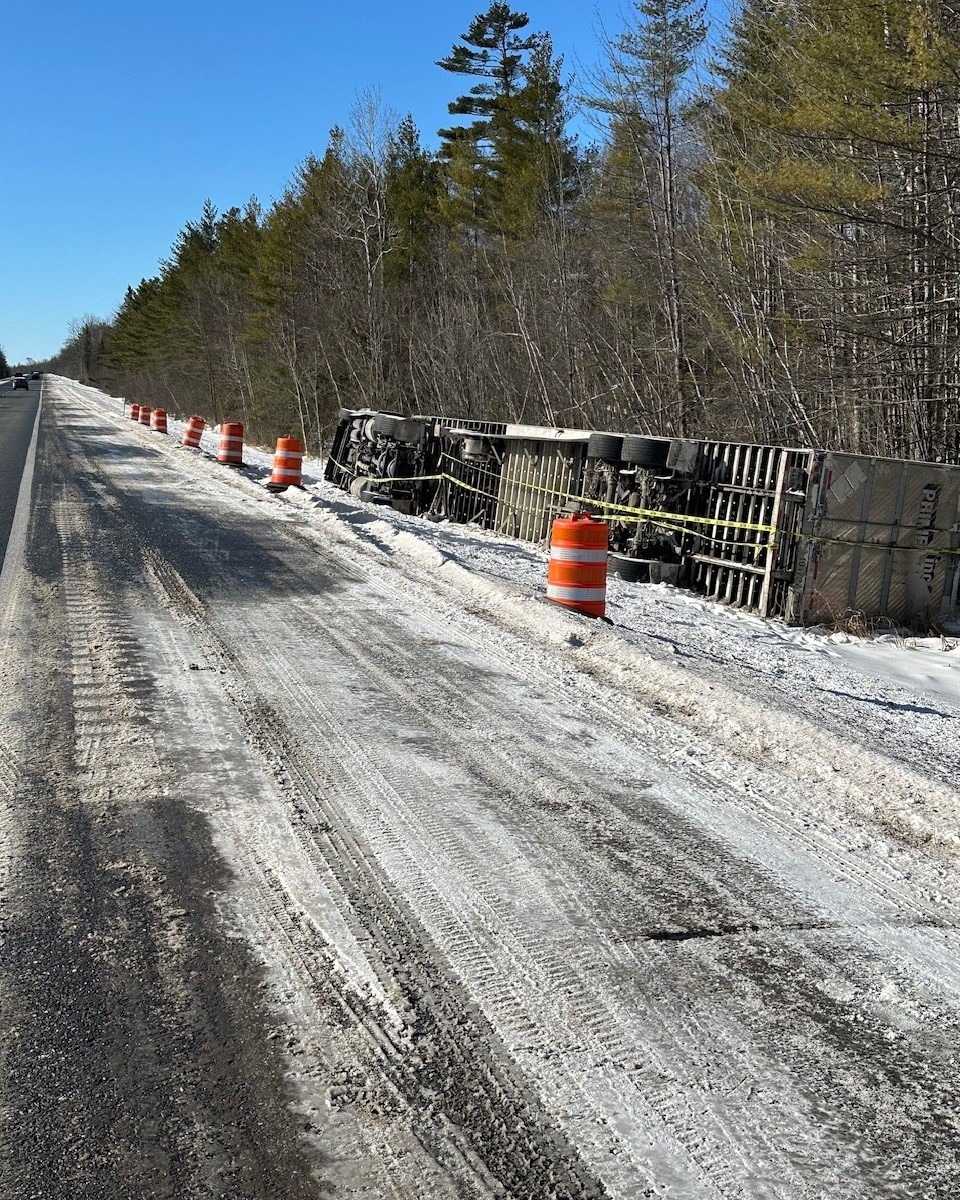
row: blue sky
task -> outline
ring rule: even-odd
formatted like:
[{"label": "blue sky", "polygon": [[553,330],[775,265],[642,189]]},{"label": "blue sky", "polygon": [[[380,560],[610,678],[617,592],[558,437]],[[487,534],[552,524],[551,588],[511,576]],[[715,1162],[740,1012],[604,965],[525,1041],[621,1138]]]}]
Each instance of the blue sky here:
[{"label": "blue sky", "polygon": [[[183,222],[197,213],[208,195],[220,209],[256,195],[267,205],[280,191],[306,153],[322,151],[330,125],[344,121],[359,90],[377,86],[386,104],[400,113],[411,111],[426,136],[440,127],[460,81],[434,66],[487,0],[418,0],[414,3],[278,0],[272,5],[212,0],[90,0],[5,0],[0,128],[4,174],[0,195],[0,339],[10,361],[47,357],[61,346],[73,317],[111,315],[127,284],[154,273]],[[626,0],[529,0],[531,28],[550,30],[569,67],[588,69],[599,59],[599,29],[622,29]]]}]

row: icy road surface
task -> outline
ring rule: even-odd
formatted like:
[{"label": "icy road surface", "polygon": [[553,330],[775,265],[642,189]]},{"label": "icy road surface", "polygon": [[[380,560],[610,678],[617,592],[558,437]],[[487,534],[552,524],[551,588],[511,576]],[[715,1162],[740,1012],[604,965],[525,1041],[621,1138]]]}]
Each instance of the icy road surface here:
[{"label": "icy road surface", "polygon": [[4,1197],[457,1198],[673,1197],[685,1200],[954,1200],[960,1189],[958,800],[948,759],[960,711],[946,685],[935,704],[887,680],[896,709],[870,703],[861,667],[833,665],[825,686],[750,687],[732,668],[683,669],[703,644],[669,613],[669,650],[654,652],[655,629],[613,631],[558,613],[445,560],[431,533],[373,518],[358,529],[321,494],[272,498],[257,484],[120,417],[117,403],[61,379],[46,382],[23,570],[0,597],[0,868]]}]

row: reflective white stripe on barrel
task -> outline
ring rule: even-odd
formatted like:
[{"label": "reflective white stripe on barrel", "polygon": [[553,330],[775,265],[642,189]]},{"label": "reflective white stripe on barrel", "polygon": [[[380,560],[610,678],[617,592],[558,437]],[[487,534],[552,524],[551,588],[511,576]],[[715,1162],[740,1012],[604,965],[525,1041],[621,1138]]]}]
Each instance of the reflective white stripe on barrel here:
[{"label": "reflective white stripe on barrel", "polygon": [[551,546],[550,551],[550,558],[558,561],[591,563],[607,561],[608,551],[600,549],[586,549]]},{"label": "reflective white stripe on barrel", "polygon": [[605,600],[606,588],[584,588],[560,586],[548,583],[547,588],[547,595],[549,599],[584,601],[588,602]]},{"label": "reflective white stripe on barrel", "polygon": [[305,447],[299,439],[291,436],[282,436],[277,439],[270,478],[266,485],[271,490],[282,491],[291,486],[300,488],[302,477],[301,473]]},{"label": "reflective white stripe on barrel", "polygon": [[238,436],[230,435],[220,435],[220,444],[236,444],[243,445],[243,438]]}]

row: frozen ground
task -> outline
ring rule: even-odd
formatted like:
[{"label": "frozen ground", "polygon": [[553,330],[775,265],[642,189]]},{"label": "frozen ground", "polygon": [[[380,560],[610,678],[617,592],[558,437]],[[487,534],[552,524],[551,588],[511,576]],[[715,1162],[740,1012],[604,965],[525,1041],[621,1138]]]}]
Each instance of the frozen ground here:
[{"label": "frozen ground", "polygon": [[144,1196],[669,1197],[687,1200],[954,1200],[960,1171],[956,1047],[960,1024],[956,656],[926,647],[831,642],[704,605],[677,591],[612,582],[611,628],[544,605],[542,550],[358,505],[312,476],[305,490],[271,498],[261,486],[266,456],[250,452],[254,470],[235,474],[121,417],[118,402],[63,379],[48,382],[18,627],[0,647],[5,776],[22,781],[0,793],[8,859],[8,961],[0,982],[12,1029],[3,1112],[15,1152],[0,1176],[10,1195]]}]

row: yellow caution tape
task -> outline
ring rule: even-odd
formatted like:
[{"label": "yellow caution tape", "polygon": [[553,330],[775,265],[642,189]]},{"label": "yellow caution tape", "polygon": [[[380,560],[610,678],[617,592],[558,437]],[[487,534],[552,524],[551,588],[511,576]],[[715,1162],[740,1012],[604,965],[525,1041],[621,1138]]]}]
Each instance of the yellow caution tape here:
[{"label": "yellow caution tape", "polygon": [[[755,557],[767,550],[774,551],[779,543],[775,535],[769,541],[752,544],[711,538],[676,526],[681,525],[696,525],[786,536],[814,543],[842,545],[889,551],[921,551],[927,548],[932,555],[960,556],[960,548],[909,547],[827,537],[799,532],[785,533],[775,525],[681,514],[664,510],[647,509],[601,501],[528,483],[517,483],[520,491],[535,492],[562,500],[574,502],[624,515],[624,523],[646,521],[678,533],[691,532],[692,536],[704,536],[709,540],[753,551]],[[446,481],[468,492],[522,511],[530,511],[504,497],[483,490],[462,480],[448,472],[408,477],[376,477],[360,476],[351,468],[331,459],[340,470],[371,484],[406,482]],[[737,566],[732,559],[730,566]]]},{"label": "yellow caution tape", "polygon": [[[766,533],[776,532],[774,525],[734,521],[722,518],[702,517],[679,514],[663,510],[654,510],[623,505],[597,500],[528,483],[520,483],[519,488],[528,492],[535,492],[566,501],[572,501],[589,506],[631,515],[641,520],[659,518],[681,523],[711,526]],[[340,470],[371,484],[436,481],[445,480],[469,492],[509,505],[510,501],[504,497],[488,493],[446,472],[412,477],[378,477],[360,476],[352,469],[332,460]]]}]

